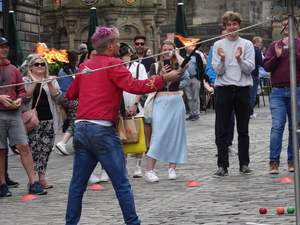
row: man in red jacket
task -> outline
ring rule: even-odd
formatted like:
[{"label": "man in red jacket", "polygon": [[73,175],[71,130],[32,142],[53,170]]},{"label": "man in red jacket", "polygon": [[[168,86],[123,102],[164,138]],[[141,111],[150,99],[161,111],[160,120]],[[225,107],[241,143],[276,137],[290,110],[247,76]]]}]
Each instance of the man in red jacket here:
[{"label": "man in red jacket", "polygon": [[[127,225],[137,225],[141,223],[136,213],[134,200],[129,180],[126,172],[125,159],[122,144],[116,133],[115,125],[116,126],[123,90],[135,94],[146,94],[163,88],[164,82],[168,81],[173,82],[179,80],[181,72],[173,71],[162,76],[145,80],[140,80],[134,79],[128,69],[123,65],[113,67],[93,72],[90,74],[77,75],[75,79],[70,86],[66,94],[67,98],[72,100],[78,98],[78,109],[76,115],[76,126],[74,138],[74,148],[75,150],[73,168],[73,176],[70,183],[66,219],[66,225],[79,223],[81,214],[83,194],[86,189],[89,178],[97,163],[100,162],[105,169],[111,181],[116,193],[123,215],[124,220]],[[98,27],[95,33],[92,37],[92,41],[98,55],[86,61],[80,66],[79,73],[86,67],[92,70],[103,68],[123,63],[120,59],[114,58],[119,56],[119,31],[115,28]]]}]

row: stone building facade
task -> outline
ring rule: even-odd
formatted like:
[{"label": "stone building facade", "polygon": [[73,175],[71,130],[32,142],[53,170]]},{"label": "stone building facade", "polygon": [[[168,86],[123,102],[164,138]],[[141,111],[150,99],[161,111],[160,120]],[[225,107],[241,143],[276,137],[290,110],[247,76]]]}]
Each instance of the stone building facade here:
[{"label": "stone building facade", "polygon": [[[89,14],[91,7],[96,7],[98,16],[99,25],[104,26],[116,26],[120,31],[121,36],[120,40],[132,45],[134,36],[141,33],[147,37],[147,45],[157,52],[161,40],[166,39],[166,33],[174,33],[177,4],[180,2],[184,2],[189,37],[201,38],[203,40],[210,40],[202,45],[203,51],[208,51],[210,47],[216,39],[212,39],[219,35],[219,31],[222,27],[220,21],[224,12],[230,10],[241,13],[243,20],[242,27],[247,27],[251,25],[266,21],[269,15],[275,16],[286,13],[286,1],[282,0],[275,2],[266,1],[262,2],[258,1],[236,0],[164,0],[9,0],[2,0],[3,11],[0,15],[0,28],[3,36],[3,26],[8,10],[15,10],[20,38],[23,45],[24,54],[27,55],[34,47],[37,42],[45,42],[49,48],[76,50],[79,44],[87,41],[88,32]],[[263,37],[264,45],[268,46],[272,40],[279,38],[281,29],[280,22],[275,20],[258,26],[247,29],[241,32],[241,36],[250,40],[257,35]],[[300,0],[294,0],[294,8],[296,13],[299,12]]]}]

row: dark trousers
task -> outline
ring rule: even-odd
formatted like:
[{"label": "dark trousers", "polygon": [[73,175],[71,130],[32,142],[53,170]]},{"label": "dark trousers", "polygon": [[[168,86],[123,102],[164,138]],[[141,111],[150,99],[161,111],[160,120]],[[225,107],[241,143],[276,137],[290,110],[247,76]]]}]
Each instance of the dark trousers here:
[{"label": "dark trousers", "polygon": [[[228,147],[232,146],[232,144],[234,137],[235,118],[235,114],[233,109],[230,121],[230,125],[228,135]],[[215,143],[217,146],[217,141],[216,143],[217,137],[217,120],[215,120]],[[216,110],[216,103],[217,93],[217,89],[215,89],[214,92],[214,107]]]},{"label": "dark trousers", "polygon": [[233,109],[236,116],[236,121],[238,136],[238,154],[240,165],[240,167],[244,165],[248,165],[250,161],[249,156],[249,140],[248,129],[250,113],[250,87],[226,86],[220,86],[222,87],[217,87],[218,91],[218,96],[216,100],[216,111],[217,135],[218,161],[218,167],[229,168],[228,143],[228,135],[232,113]]}]

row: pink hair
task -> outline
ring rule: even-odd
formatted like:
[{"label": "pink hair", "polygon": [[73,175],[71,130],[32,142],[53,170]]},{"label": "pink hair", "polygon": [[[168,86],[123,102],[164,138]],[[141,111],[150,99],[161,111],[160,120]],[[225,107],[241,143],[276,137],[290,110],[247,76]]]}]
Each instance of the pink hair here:
[{"label": "pink hair", "polygon": [[118,32],[116,28],[97,27],[95,32],[91,38],[92,42],[95,43],[99,41],[100,40],[106,39],[110,37],[113,37],[118,36]]}]

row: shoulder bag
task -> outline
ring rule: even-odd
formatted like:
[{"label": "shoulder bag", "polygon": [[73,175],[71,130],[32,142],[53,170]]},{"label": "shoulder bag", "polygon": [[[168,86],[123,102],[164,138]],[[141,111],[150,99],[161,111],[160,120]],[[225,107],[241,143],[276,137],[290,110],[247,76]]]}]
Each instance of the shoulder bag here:
[{"label": "shoulder bag", "polygon": [[[144,118],[147,119],[151,119],[152,117],[152,112],[153,104],[155,97],[157,93],[158,92],[151,92],[153,93],[149,93],[147,98],[145,102],[144,109]],[[156,71],[156,74],[158,74],[158,63],[154,63]]]},{"label": "shoulder bag", "polygon": [[[142,95],[139,101],[142,107],[144,107],[146,100],[148,96],[148,94],[143,94],[145,95]],[[137,67],[136,76],[137,81],[139,78],[139,69],[140,63],[138,63]]]},{"label": "shoulder bag", "polygon": [[27,132],[29,132],[33,130],[38,126],[40,121],[39,122],[38,115],[36,109],[38,103],[41,95],[42,89],[42,85],[41,83],[40,91],[34,108],[30,110],[23,113],[22,116],[23,123]]}]

